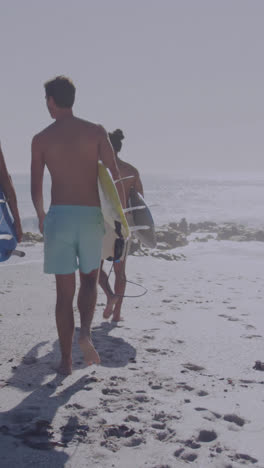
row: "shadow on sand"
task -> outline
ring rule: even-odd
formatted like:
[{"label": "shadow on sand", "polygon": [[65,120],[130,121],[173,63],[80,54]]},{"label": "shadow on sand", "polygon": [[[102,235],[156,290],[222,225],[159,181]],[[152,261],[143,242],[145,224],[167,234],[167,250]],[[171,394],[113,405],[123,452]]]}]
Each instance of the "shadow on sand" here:
[{"label": "shadow on sand", "polygon": [[[72,395],[85,388],[87,384],[87,377],[82,377],[72,384],[63,389],[58,394],[57,390],[63,383],[64,377],[56,375],[53,379],[47,383],[37,387],[16,406],[8,411],[0,412],[0,437],[1,467],[6,468],[11,466],[22,467],[37,466],[37,465],[62,468],[69,457],[65,452],[56,450],[57,447],[66,447],[70,441],[70,437],[65,444],[65,427],[70,424],[72,426],[73,423],[69,417],[65,426],[61,427],[61,433],[53,429],[53,420],[58,409],[63,406],[68,402]],[[72,438],[74,434],[72,431]]]},{"label": "shadow on sand", "polygon": [[124,367],[130,363],[135,362],[136,354],[136,349],[122,338],[116,337],[109,335],[110,332],[118,326],[114,323],[102,322],[100,326],[94,327],[92,336],[95,347],[99,353],[101,360],[101,365],[105,367],[114,368]]},{"label": "shadow on sand", "polygon": [[[51,364],[59,355],[58,340],[53,345],[53,349],[43,356],[37,357],[43,347],[47,346],[48,342],[42,342],[33,347],[22,360],[20,364],[12,368],[13,374],[6,383],[6,387],[12,392],[12,387],[28,394],[17,406],[9,410],[0,412],[0,438],[1,468],[6,468],[11,466],[22,467],[31,467],[39,465],[60,468],[64,467],[70,455],[64,451],[79,429],[84,433],[89,431],[89,426],[79,426],[77,418],[71,415],[67,418],[63,418],[65,423],[63,427],[55,429],[53,420],[59,408],[65,406],[72,396],[82,390],[90,390],[93,379],[87,375],[80,378],[70,385],[65,386],[65,377],[54,373]],[[136,351],[133,347],[121,338],[109,336],[109,334],[117,325],[104,322],[93,329],[93,340],[101,358],[101,365],[105,367],[118,368],[135,361]],[[84,366],[77,341],[78,337],[78,328],[75,334],[73,349],[74,367],[84,368]],[[49,375],[54,375],[53,379],[49,380]],[[92,366],[91,371],[96,369]]]}]

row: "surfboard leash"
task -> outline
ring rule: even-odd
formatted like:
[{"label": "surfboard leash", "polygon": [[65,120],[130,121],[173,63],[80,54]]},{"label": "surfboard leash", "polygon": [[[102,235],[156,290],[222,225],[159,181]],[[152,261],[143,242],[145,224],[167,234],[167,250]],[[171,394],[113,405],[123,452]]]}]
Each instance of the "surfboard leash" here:
[{"label": "surfboard leash", "polygon": [[[126,284],[129,283],[139,287],[144,290],[141,294],[135,295],[129,295],[123,294],[125,295],[117,294],[113,293],[114,298],[115,297],[130,298],[138,298],[143,296],[148,293],[148,289],[138,283],[128,280],[126,280]],[[113,266],[114,262],[113,262],[107,279],[109,280],[109,278],[113,270]]]},{"label": "surfboard leash", "polygon": [[[143,296],[148,293],[148,289],[138,283],[128,280],[126,280],[126,284],[129,283],[139,287],[144,290],[143,293],[142,293],[138,295],[126,295],[112,294],[116,297],[129,298],[138,298]],[[107,278],[108,282],[111,274],[113,270],[113,268],[115,261],[113,261]],[[125,249],[125,258],[127,257],[127,253],[128,245],[127,243]],[[123,266],[123,270],[125,267],[125,263]]]}]

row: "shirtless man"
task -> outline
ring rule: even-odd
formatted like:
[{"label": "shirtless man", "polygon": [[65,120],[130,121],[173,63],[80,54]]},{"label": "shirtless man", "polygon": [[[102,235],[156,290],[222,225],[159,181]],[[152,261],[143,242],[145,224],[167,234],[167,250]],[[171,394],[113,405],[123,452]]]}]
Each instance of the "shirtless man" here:
[{"label": "shirtless man", "polygon": [[[69,78],[60,76],[45,83],[46,98],[48,110],[55,122],[36,135],[32,141],[31,187],[32,199],[39,221],[39,230],[44,233],[44,272],[55,274],[57,295],[56,308],[56,321],[61,353],[61,361],[57,371],[66,375],[72,373],[72,344],[74,329],[73,300],[76,288],[75,271],[80,268],[80,289],[78,295],[78,303],[81,325],[79,343],[87,364],[100,363],[100,358],[91,341],[91,327],[97,296],[97,286],[104,226],[97,186],[98,160],[101,159],[110,170],[114,179],[120,177],[110,142],[103,127],[75,117],[72,112],[75,96],[75,87]],[[46,216],[43,200],[43,177],[45,165],[50,172],[52,184],[51,191],[51,205]],[[123,200],[123,189],[121,184],[118,188],[120,197]]]},{"label": "shirtless man", "polygon": [[6,166],[4,157],[0,145],[0,184],[4,194],[6,198],[11,212],[14,220],[14,224],[18,243],[21,242],[23,233],[22,230],[20,217],[17,204],[17,200],[15,190],[13,185],[12,180],[9,174]]},{"label": "shirtless man", "polygon": [[[117,322],[121,320],[121,308],[126,286],[126,273],[125,275],[126,259],[129,248],[129,242],[125,247],[125,251],[120,261],[114,264],[115,279],[114,292],[112,290],[109,284],[107,275],[102,268],[103,264],[102,263],[99,279],[99,283],[107,297],[107,304],[103,314],[104,319],[108,319],[112,314],[112,320]],[[118,154],[122,147],[122,141],[124,137],[122,130],[118,129],[111,133],[109,133],[109,138],[114,149],[116,161],[120,174],[121,178],[129,177],[123,180],[123,184],[125,195],[125,207],[128,207],[128,201],[131,189],[133,188],[144,196],[143,188],[139,173],[135,167],[119,158]]]}]

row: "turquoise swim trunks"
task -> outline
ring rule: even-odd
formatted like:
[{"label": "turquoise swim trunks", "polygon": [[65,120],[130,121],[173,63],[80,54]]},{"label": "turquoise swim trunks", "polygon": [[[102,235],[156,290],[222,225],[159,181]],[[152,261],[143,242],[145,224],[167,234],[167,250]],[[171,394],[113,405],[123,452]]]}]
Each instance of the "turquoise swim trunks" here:
[{"label": "turquoise swim trunks", "polygon": [[74,272],[79,268],[82,273],[88,274],[93,270],[99,268],[101,260],[102,241],[104,234],[104,221],[100,207],[94,207],[70,205],[51,205],[44,221],[44,272],[52,274],[70,274]]}]

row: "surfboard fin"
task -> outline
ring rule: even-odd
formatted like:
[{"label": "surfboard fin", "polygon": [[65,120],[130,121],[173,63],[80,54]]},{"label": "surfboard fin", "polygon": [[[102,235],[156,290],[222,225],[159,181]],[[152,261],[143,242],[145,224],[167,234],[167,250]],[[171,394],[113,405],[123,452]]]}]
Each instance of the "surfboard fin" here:
[{"label": "surfboard fin", "polygon": [[123,209],[124,213],[125,213],[137,210],[143,209],[147,208],[143,205],[142,205],[135,207],[131,207]]},{"label": "surfboard fin", "polygon": [[119,182],[127,179],[133,178],[136,176],[132,175],[131,176],[127,176],[122,178],[120,178],[114,181],[115,184]]},{"label": "surfboard fin", "polygon": [[131,225],[133,226],[129,226],[131,232],[134,232],[140,230],[146,230],[150,229],[150,226],[145,225],[139,226],[135,226]]}]

